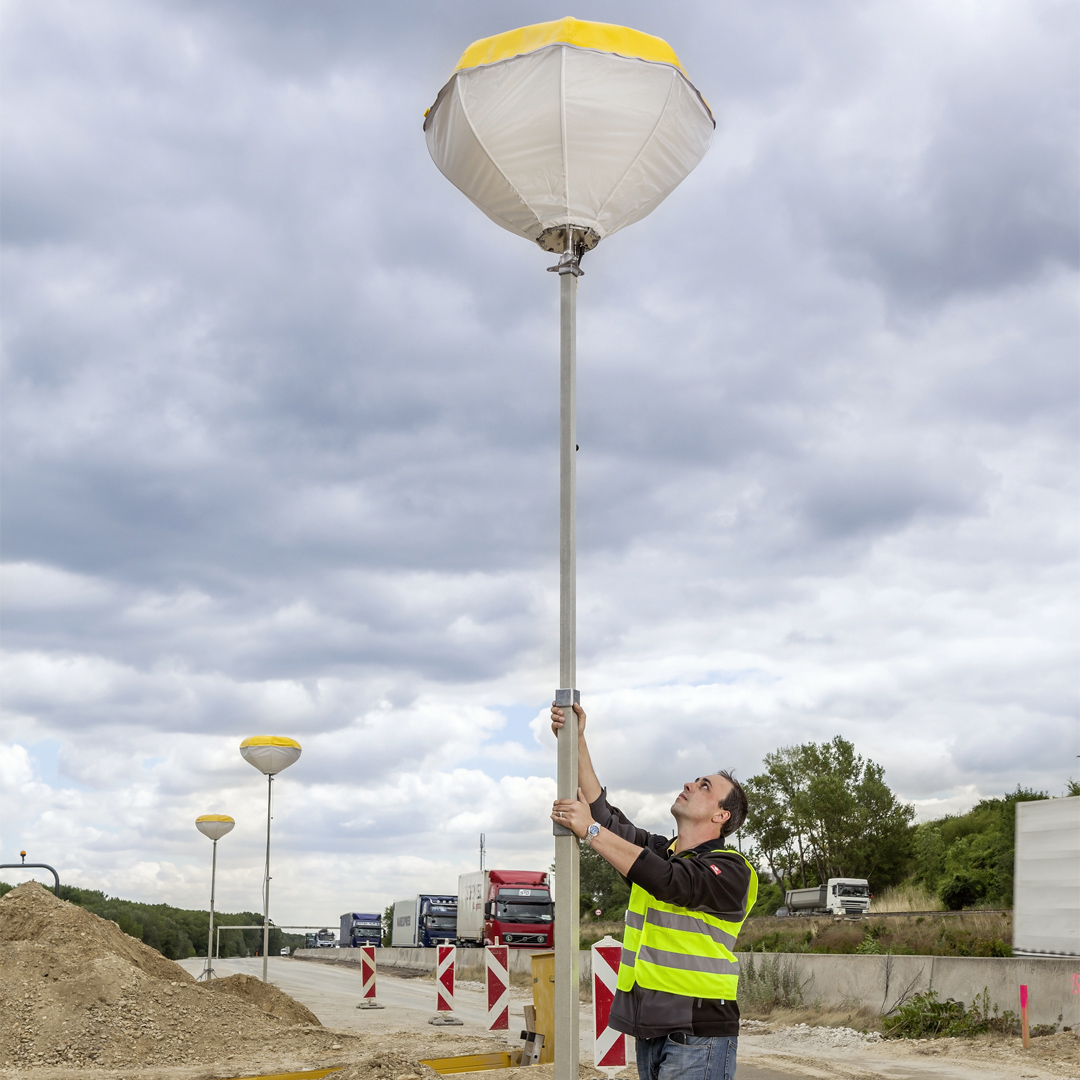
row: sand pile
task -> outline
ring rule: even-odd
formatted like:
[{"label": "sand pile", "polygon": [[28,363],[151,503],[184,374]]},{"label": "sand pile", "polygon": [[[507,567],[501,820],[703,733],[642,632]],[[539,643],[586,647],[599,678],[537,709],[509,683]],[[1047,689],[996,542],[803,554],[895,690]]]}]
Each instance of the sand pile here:
[{"label": "sand pile", "polygon": [[347,1035],[325,1031],[306,1008],[271,986],[255,992],[244,985],[245,975],[221,981],[230,984],[210,992],[176,964],[121,931],[116,925],[57,898],[32,881],[0,897],[0,1061],[9,1066],[51,1065],[92,1066],[170,1065],[256,1060],[271,1046],[277,1054],[291,1054],[300,1068],[332,1063],[353,1042]]}]

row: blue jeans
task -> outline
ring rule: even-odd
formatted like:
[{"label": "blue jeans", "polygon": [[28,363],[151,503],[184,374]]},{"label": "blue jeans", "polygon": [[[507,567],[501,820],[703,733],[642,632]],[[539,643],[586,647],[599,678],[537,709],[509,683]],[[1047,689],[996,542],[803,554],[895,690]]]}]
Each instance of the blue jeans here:
[{"label": "blue jeans", "polygon": [[[637,1066],[640,1080],[734,1080],[736,1069],[737,1037],[702,1037],[678,1034],[650,1039],[636,1039]],[[686,1041],[675,1042],[673,1038]]]}]

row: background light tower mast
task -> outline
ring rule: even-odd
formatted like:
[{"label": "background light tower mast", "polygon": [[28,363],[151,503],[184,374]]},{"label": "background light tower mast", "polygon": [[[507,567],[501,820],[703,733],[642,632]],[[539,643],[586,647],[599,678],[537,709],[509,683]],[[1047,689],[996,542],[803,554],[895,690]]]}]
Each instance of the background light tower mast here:
[{"label": "background light tower mast", "polygon": [[213,841],[211,892],[209,915],[209,927],[206,966],[199,978],[209,980],[215,976],[212,965],[213,951],[216,872],[216,850],[218,840],[232,830],[235,825],[234,819],[225,815],[204,815],[196,818],[196,826],[199,831]]},{"label": "background light tower mast", "polygon": [[262,980],[268,981],[269,918],[270,850],[270,828],[272,817],[272,787],[274,776],[297,761],[302,751],[299,743],[289,737],[275,736],[258,736],[246,739],[241,743],[240,751],[245,760],[265,774],[268,781],[267,828],[263,896],[264,917],[262,950],[263,958]]},{"label": "background light tower mast", "polygon": [[[582,255],[606,237],[649,214],[697,165],[708,149],[716,122],[666,41],[628,28],[567,18],[514,30],[475,42],[466,51],[426,115],[424,129],[430,154],[443,174],[497,224],[560,256],[552,270],[560,279],[560,682],[555,698],[568,712],[576,697],[576,295]],[[555,1075],[558,1080],[578,1077],[578,846],[570,831],[556,826],[556,938]],[[557,752],[558,798],[574,798],[577,791],[577,724],[571,721],[561,730]]]}]

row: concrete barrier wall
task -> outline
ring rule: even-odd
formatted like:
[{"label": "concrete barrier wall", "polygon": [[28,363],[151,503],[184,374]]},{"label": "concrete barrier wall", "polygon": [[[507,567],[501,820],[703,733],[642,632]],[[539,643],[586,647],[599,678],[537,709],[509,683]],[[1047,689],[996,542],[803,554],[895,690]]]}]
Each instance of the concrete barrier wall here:
[{"label": "concrete barrier wall", "polygon": [[[1031,1024],[1054,1023],[1080,1028],[1080,962],[1058,959],[992,958],[807,954],[753,954],[753,961],[758,965],[765,958],[792,965],[803,988],[804,1003],[826,1007],[869,1006],[882,1013],[895,1008],[899,999],[934,988],[941,1000],[952,997],[970,1007],[975,996],[987,988],[991,1004],[1019,1013],[1019,985],[1029,986],[1029,1012]],[[739,953],[740,960],[745,966],[752,954]]]},{"label": "concrete barrier wall", "polygon": [[[1019,1013],[1019,985],[1028,984],[1030,1023],[1064,1024],[1080,1031],[1080,961],[1056,959],[876,956],[783,953],[739,953],[743,965],[752,959],[758,966],[765,959],[792,966],[803,988],[804,1004],[826,1007],[868,1006],[882,1012],[894,1009],[899,999],[934,988],[942,1000],[951,997],[970,1006],[975,996],[987,988],[991,1003]],[[434,972],[437,958],[436,949],[376,949],[376,961],[379,968]],[[458,980],[483,980],[484,958],[482,949],[458,948],[455,967]],[[305,949],[294,952],[295,958],[333,963],[359,963],[359,949]],[[510,973],[531,974],[531,950],[510,949]],[[591,978],[591,953],[585,949],[579,956],[582,981]]]},{"label": "concrete barrier wall", "polygon": [[[376,964],[379,969],[402,969],[412,971],[435,972],[438,951],[434,948],[376,948]],[[457,979],[482,981],[484,977],[485,961],[483,949],[459,947],[456,954],[455,971]],[[298,949],[293,954],[294,958],[336,963],[360,963],[361,949]],[[534,950],[510,948],[509,953],[509,970],[511,974],[531,975],[531,960]],[[584,982],[591,978],[591,951],[583,950],[580,954],[580,978]]]}]

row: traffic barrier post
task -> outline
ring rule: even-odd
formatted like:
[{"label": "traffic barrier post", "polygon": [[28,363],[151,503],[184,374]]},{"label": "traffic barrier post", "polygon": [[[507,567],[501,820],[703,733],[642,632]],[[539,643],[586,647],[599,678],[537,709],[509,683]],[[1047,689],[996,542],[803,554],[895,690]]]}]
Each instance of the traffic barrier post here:
[{"label": "traffic barrier post", "polygon": [[460,1026],[463,1022],[453,1015],[454,987],[456,947],[452,945],[437,945],[436,990],[437,994],[436,1015],[428,1023],[440,1026]]},{"label": "traffic barrier post", "polygon": [[594,1063],[596,1068],[604,1071],[610,1076],[626,1067],[626,1036],[607,1025],[615,994],[622,947],[619,941],[608,936],[592,945],[594,1045]]},{"label": "traffic barrier post", "polygon": [[356,1008],[365,1009],[381,1009],[385,1007],[376,1001],[376,955],[374,946],[361,946],[361,995],[362,999]]},{"label": "traffic barrier post", "polygon": [[502,945],[486,946],[485,953],[488,1031],[504,1031],[509,1029],[509,999],[508,946]]}]

